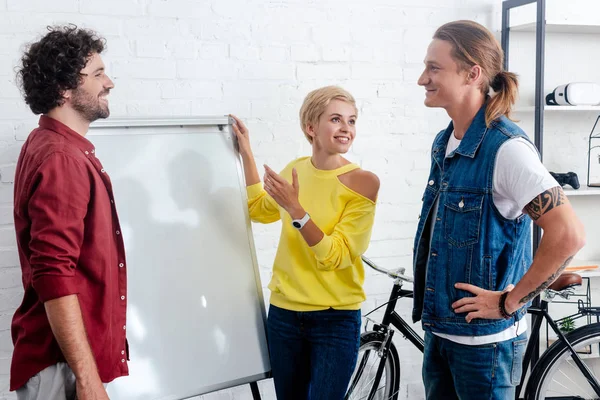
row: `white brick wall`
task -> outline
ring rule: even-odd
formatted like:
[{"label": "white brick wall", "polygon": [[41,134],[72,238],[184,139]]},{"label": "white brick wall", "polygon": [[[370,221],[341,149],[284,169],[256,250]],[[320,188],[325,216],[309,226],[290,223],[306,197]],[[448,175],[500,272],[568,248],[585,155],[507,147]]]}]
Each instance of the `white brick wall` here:
[{"label": "white brick wall", "polygon": [[[14,70],[24,43],[36,39],[49,24],[70,22],[97,30],[108,39],[108,52],[103,56],[116,87],[111,94],[111,110],[114,117],[201,115],[236,113],[248,123],[258,161],[280,169],[292,158],[310,153],[298,125],[297,115],[303,97],[308,91],[325,84],[340,84],[356,95],[360,111],[357,141],[348,157],[379,175],[382,185],[372,244],[367,254],[384,267],[410,266],[411,247],[423,188],[429,166],[428,155],[433,135],[447,124],[445,113],[422,107],[423,92],[416,84],[427,45],[435,28],[443,22],[456,19],[475,19],[498,31],[500,0],[326,0],[320,1],[288,0],[272,1],[210,0],[0,0],[0,400],[15,399],[14,393],[8,393],[8,375],[12,347],[9,329],[12,314],[21,301],[20,275],[12,225],[12,185],[15,163],[21,144],[37,121],[24,104],[14,84]],[[401,337],[397,337],[403,368],[401,399],[423,399],[420,371],[421,355]],[[256,246],[264,285],[268,281],[279,229],[275,226],[255,226]],[[369,297],[364,308],[365,312],[386,301],[392,281],[369,271],[366,286]],[[208,400],[250,399],[250,389],[243,387],[204,396]],[[259,383],[265,399],[274,399],[271,381]],[[410,301],[397,307],[400,313],[409,319]]]}]

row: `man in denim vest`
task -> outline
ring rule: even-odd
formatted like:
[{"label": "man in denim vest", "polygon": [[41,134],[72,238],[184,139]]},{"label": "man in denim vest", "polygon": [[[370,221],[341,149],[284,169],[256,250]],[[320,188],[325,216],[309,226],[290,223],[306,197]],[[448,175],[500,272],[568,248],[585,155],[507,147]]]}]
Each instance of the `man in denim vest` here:
[{"label": "man in denim vest", "polygon": [[[425,336],[423,375],[427,399],[510,399],[515,397],[515,386],[519,383],[524,350],[527,338],[525,316],[527,303],[554,281],[585,242],[583,229],[561,188],[540,162],[539,155],[523,131],[508,118],[518,91],[517,76],[502,69],[503,53],[499,43],[486,28],[472,21],[456,21],[444,25],[436,31],[425,58],[425,69],[418,82],[426,91],[425,106],[444,108],[453,121],[436,136],[432,148],[432,163],[415,240],[414,257],[415,290],[413,316],[414,321],[422,320]],[[531,219],[545,231],[535,258],[531,254]]]}]

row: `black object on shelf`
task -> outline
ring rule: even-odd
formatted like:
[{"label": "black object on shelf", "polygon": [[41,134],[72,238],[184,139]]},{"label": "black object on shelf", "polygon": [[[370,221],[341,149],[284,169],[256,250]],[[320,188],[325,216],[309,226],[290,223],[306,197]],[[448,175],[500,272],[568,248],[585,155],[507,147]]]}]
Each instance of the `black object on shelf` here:
[{"label": "black object on shelf", "polygon": [[558,173],[550,172],[553,178],[563,187],[568,184],[574,189],[579,189],[580,185],[577,174],[574,172]]},{"label": "black object on shelf", "polygon": [[[588,152],[588,159],[587,182],[587,187],[600,187],[600,133],[594,134],[597,125],[599,120],[600,120],[600,116],[598,116],[590,133],[589,139]],[[592,169],[597,172],[594,176],[596,180],[594,182],[590,182],[590,177],[592,168],[592,164],[594,164],[596,168]],[[598,149],[597,150],[593,152],[594,149]],[[595,163],[597,158],[597,164]]]}]

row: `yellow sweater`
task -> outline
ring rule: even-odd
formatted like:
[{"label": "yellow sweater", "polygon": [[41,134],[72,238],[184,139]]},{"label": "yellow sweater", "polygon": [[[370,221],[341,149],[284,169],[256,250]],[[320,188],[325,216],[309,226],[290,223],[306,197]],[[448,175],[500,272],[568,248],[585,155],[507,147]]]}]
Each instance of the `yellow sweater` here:
[{"label": "yellow sweater", "polygon": [[330,308],[350,310],[357,310],[366,297],[363,290],[364,272],[361,256],[368,247],[374,219],[375,203],[342,184],[338,176],[358,168],[357,164],[349,164],[334,170],[319,170],[314,167],[309,156],[292,161],[280,174],[287,182],[292,182],[292,169],[296,168],[299,184],[299,201],[314,222],[325,234],[322,240],[310,248],[299,231],[292,226],[290,215],[282,208],[263,190],[262,182],[247,187],[249,211],[251,219],[256,222],[269,223],[282,219],[282,230],[274,262],[272,279],[268,287],[271,291],[270,303],[278,307],[295,311],[316,311]]}]

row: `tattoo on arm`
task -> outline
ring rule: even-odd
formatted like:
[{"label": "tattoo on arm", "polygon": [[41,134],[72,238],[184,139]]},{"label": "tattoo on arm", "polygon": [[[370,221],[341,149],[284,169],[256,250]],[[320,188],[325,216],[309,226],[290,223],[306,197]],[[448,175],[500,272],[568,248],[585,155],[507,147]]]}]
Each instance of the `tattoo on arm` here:
[{"label": "tattoo on arm", "polygon": [[563,204],[566,202],[566,196],[561,186],[557,186],[542,193],[525,206],[526,213],[535,221],[550,210]]},{"label": "tattoo on arm", "polygon": [[549,278],[534,290],[520,300],[520,304],[526,303],[536,297],[540,292],[544,290],[551,285],[562,272],[566,268],[573,258],[571,255],[560,267],[556,272],[552,274]]}]

